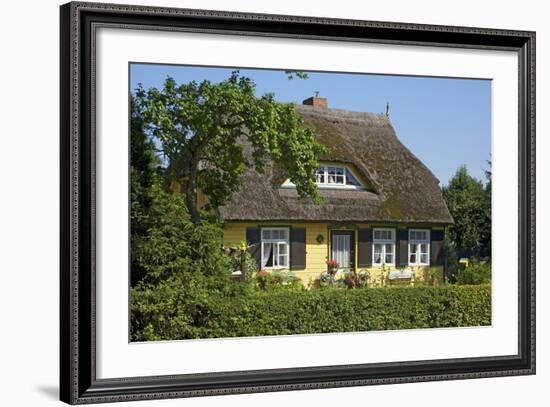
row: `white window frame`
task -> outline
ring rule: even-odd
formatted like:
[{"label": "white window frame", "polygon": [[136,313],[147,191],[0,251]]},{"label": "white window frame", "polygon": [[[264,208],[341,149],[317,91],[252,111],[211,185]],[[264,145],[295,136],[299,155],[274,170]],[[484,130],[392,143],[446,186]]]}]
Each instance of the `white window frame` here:
[{"label": "white window frame", "polygon": [[[266,266],[262,268],[267,269],[289,269],[290,265],[290,228],[286,227],[261,227],[260,230],[261,259],[265,258],[264,257],[264,243],[269,243],[271,244],[276,243],[278,248],[279,245],[286,245],[286,254],[282,255],[282,256],[286,256],[286,265],[279,265],[279,257],[280,255],[277,247],[277,254],[273,253],[273,266]],[[269,231],[278,230],[276,231],[282,230],[286,231],[286,239],[264,239],[264,230],[271,230]]]},{"label": "white window frame", "polygon": [[[396,262],[396,229],[392,228],[373,228],[373,233],[372,256],[372,265],[375,267],[381,267],[384,265],[391,266],[395,266]],[[391,239],[375,239],[375,231],[391,231]],[[392,247],[393,262],[389,263],[385,262],[386,256],[386,245],[391,243]],[[375,263],[375,245],[379,244],[382,245],[381,256],[381,263]]]},{"label": "white window frame", "polygon": [[[409,266],[430,266],[431,237],[431,233],[430,229],[408,229],[408,262]],[[411,232],[426,232],[426,239],[411,239]],[[426,244],[427,250],[426,256],[427,260],[426,262],[421,262],[422,253],[420,249],[420,244]],[[417,251],[415,252],[416,262],[411,262],[411,245],[416,243],[417,247]]]},{"label": "white window frame", "polygon": [[[344,165],[326,164],[321,164],[315,174],[315,182],[318,188],[325,189],[338,189],[359,190],[363,190],[365,189],[356,173],[349,167]],[[343,183],[328,183],[328,168],[334,168],[342,170]],[[347,185],[347,174],[348,170],[352,175],[354,179],[355,178],[360,185]],[[324,182],[317,182],[317,172],[322,169]],[[295,187],[295,184],[290,181],[291,180],[286,180],[282,186],[285,187]]]}]

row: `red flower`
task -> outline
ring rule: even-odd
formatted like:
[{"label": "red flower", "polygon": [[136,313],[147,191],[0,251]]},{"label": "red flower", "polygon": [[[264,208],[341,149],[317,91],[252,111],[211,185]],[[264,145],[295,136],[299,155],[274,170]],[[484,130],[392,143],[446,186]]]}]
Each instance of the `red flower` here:
[{"label": "red flower", "polygon": [[330,266],[338,266],[338,264],[336,260],[332,259],[326,261],[326,264]]}]

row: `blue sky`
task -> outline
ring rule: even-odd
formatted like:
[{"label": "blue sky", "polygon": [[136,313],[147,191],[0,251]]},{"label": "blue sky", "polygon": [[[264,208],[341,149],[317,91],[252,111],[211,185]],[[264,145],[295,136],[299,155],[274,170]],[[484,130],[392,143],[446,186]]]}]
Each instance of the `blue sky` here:
[{"label": "blue sky", "polygon": [[[446,184],[460,165],[466,165],[471,175],[485,182],[484,174],[491,151],[491,80],[485,80],[360,74],[308,72],[309,80],[296,79],[288,80],[283,71],[250,69],[239,69],[242,75],[252,78],[256,83],[258,96],[271,91],[279,101],[300,103],[318,91],[320,96],[328,98],[329,108],[378,113],[384,112],[388,101],[390,105],[391,122],[399,138],[438,178],[442,186]],[[145,88],[154,87],[160,88],[167,76],[173,77],[178,84],[195,80],[199,82],[206,79],[216,82],[226,79],[234,68],[219,68],[188,66],[131,64],[130,88],[132,92],[140,82]]]}]

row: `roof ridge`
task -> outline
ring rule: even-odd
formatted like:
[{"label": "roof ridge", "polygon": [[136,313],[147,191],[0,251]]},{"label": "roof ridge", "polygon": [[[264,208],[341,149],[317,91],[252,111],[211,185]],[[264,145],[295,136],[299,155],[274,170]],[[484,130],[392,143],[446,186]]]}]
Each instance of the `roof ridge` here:
[{"label": "roof ridge", "polygon": [[320,116],[347,120],[368,121],[379,121],[382,123],[390,123],[389,118],[385,114],[381,114],[369,112],[363,112],[332,108],[325,109],[313,106],[296,104],[296,110],[301,113],[306,112],[310,114],[314,114]]}]

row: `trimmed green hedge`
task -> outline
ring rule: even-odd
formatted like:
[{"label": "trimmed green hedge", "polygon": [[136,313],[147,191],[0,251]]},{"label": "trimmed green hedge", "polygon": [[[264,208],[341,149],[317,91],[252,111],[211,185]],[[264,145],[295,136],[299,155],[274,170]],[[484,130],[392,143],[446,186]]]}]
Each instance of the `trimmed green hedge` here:
[{"label": "trimmed green hedge", "polygon": [[[417,287],[374,288],[351,290],[331,289],[311,291],[249,291],[240,296],[231,297],[209,302],[208,312],[201,312],[200,326],[195,325],[191,337],[202,338],[279,335],[402,329],[472,326],[491,325],[491,285],[471,286]],[[151,324],[146,330],[153,333],[155,339],[180,339],[189,338],[189,328],[174,337],[174,330],[167,338]],[[197,321],[197,317],[182,315],[178,318]],[[148,334],[143,337],[134,335],[139,340],[153,339]]]}]

